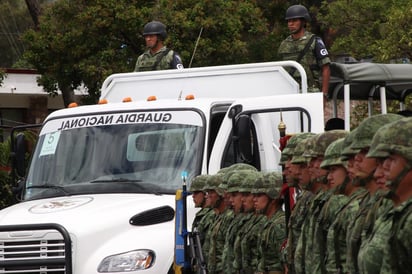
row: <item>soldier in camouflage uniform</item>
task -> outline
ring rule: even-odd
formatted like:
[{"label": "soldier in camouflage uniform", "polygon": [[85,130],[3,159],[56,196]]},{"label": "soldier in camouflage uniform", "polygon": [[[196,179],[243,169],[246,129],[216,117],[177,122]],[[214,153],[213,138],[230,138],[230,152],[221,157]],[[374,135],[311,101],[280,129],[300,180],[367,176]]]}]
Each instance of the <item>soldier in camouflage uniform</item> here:
[{"label": "soldier in camouflage uniform", "polygon": [[142,71],[164,70],[167,69],[182,69],[183,65],[180,56],[176,52],[172,50],[167,48],[163,43],[167,36],[166,26],[162,23],[158,21],[153,21],[148,23],[144,26],[143,35],[145,39],[147,50],[143,54],[138,57],[135,67],[135,72]]},{"label": "soldier in camouflage uniform", "polygon": [[326,262],[326,273],[342,273],[344,268],[346,269],[346,261],[347,249],[346,238],[349,222],[349,218],[353,217],[359,208],[359,202],[367,193],[366,189],[358,184],[354,179],[354,175],[357,171],[354,161],[355,155],[361,150],[352,148],[351,145],[355,140],[353,139],[358,129],[355,129],[348,134],[344,139],[342,154],[342,160],[346,162],[346,167],[350,181],[346,186],[344,192],[348,197],[347,202],[342,207],[329,228],[327,235],[326,247],[327,249],[325,264]]},{"label": "soldier in camouflage uniform", "polygon": [[[254,188],[255,181],[263,175],[259,172],[255,171],[240,171],[233,175],[232,174],[231,178],[236,175],[238,177],[232,179],[242,179],[239,177],[243,176],[242,183],[239,188],[239,192],[242,193],[242,206],[244,211],[243,217],[239,222],[239,226],[234,241],[233,247],[234,255],[233,268],[236,273],[251,273],[250,257],[254,254],[250,254],[250,250],[244,250],[248,244],[244,240],[253,238],[252,235],[248,235],[255,224],[263,220],[262,215],[255,214],[253,199],[253,195],[251,192]],[[257,242],[253,242],[249,244],[257,245]],[[253,247],[247,247],[251,249]]]},{"label": "soldier in camouflage uniform", "polygon": [[[284,168],[282,173],[289,187],[295,187],[297,193],[296,202],[293,208],[289,219],[287,241],[285,248],[283,250],[283,255],[285,263],[289,273],[295,273],[294,266],[294,255],[297,243],[297,240],[301,231],[301,224],[305,216],[306,204],[307,198],[311,196],[310,192],[304,190],[302,191],[299,185],[298,168],[300,168],[300,164],[292,164],[291,161],[293,157],[296,146],[305,139],[315,136],[315,133],[299,133],[292,136],[283,150],[281,157]],[[304,158],[302,163],[306,163]]]},{"label": "soldier in camouflage uniform", "polygon": [[225,204],[224,209],[218,216],[216,220],[211,229],[210,239],[214,239],[210,243],[210,247],[208,256],[209,260],[209,273],[223,273],[225,269],[223,265],[223,254],[227,231],[232,223],[235,216],[231,203],[230,198],[231,194],[227,191],[229,186],[229,179],[231,175],[241,170],[256,170],[256,168],[248,164],[238,163],[222,169],[218,171],[217,176],[220,176],[222,180],[218,188],[223,191],[223,203]]},{"label": "soldier in camouflage uniform", "polygon": [[374,158],[366,157],[374,135],[379,129],[382,126],[393,121],[401,119],[402,116],[395,114],[381,114],[379,115],[375,115],[363,120],[359,125],[354,135],[354,140],[351,145],[351,148],[360,151],[355,155],[354,164],[356,167],[356,172],[353,174],[354,182],[367,190],[364,196],[359,198],[359,208],[349,219],[349,223],[346,238],[347,252],[345,265],[343,267],[344,272],[353,273],[359,273],[357,259],[359,248],[361,244],[361,236],[366,216],[374,204],[381,198],[380,193],[376,194],[377,190],[382,187],[376,184],[374,177],[374,173],[377,167],[378,161]]},{"label": "soldier in camouflage uniform", "polygon": [[371,274],[376,273],[380,273],[382,266],[382,262],[384,250],[388,248],[388,241],[391,232],[392,220],[389,216],[388,212],[393,209],[393,202],[385,197],[389,191],[386,185],[385,167],[383,165],[383,161],[390,156],[389,152],[377,149],[377,145],[384,141],[385,137],[381,130],[377,131],[372,140],[371,145],[366,157],[370,158],[374,158],[378,161],[378,165],[374,173],[374,177],[377,184],[383,187],[374,195],[379,197],[368,211],[362,228],[361,243],[357,257],[358,268],[358,272]]},{"label": "soldier in camouflage uniform", "polygon": [[[278,50],[278,54],[282,60],[292,60],[297,61],[302,65],[306,72],[308,81],[308,90],[311,92],[317,92],[322,91],[326,98],[328,94],[330,74],[330,59],[324,43],[320,37],[318,37],[306,30],[306,25],[311,19],[307,9],[301,5],[293,5],[287,9],[285,18],[287,23],[290,34],[280,45]],[[308,48],[299,61],[298,59],[308,43],[310,43]],[[293,75],[299,83],[300,81],[298,73],[294,71]],[[320,75],[321,71],[322,83],[319,83]]]},{"label": "soldier in camouflage uniform", "polygon": [[[393,201],[394,208],[389,211],[386,216],[389,223],[391,222],[389,239],[381,239],[381,246],[384,252],[382,266],[380,273],[410,273],[412,266],[412,198],[412,133],[412,118],[404,118],[381,127],[378,133],[374,136],[371,147],[371,151],[375,150],[388,153],[388,157],[386,157],[383,164],[385,168],[385,175],[387,179],[387,185],[389,189],[388,197]],[[376,255],[372,252],[371,256]]]},{"label": "soldier in camouflage uniform", "polygon": [[223,200],[223,190],[218,187],[222,181],[221,177],[215,174],[216,175],[208,175],[205,186],[204,185],[203,191],[206,192],[206,205],[212,208],[211,212],[214,212],[209,217],[208,221],[210,222],[207,230],[204,236],[204,244],[202,247],[203,254],[208,267],[209,269],[209,252],[211,248],[211,245],[214,239],[212,239],[212,230],[217,220],[219,215],[224,211],[225,207]]},{"label": "soldier in camouflage uniform", "polygon": [[213,175],[210,175],[207,182],[208,186],[207,198],[212,200],[211,204],[215,213],[215,220],[211,225],[206,237],[205,241],[208,241],[208,249],[206,255],[207,261],[207,265],[208,273],[212,274],[219,273],[221,265],[221,253],[223,246],[220,233],[220,229],[222,225],[229,217],[234,218],[231,214],[227,215],[226,212],[228,212],[227,204],[225,204],[224,197],[225,194],[222,185],[224,185],[223,178],[222,174],[217,174]]},{"label": "soldier in camouflage uniform", "polygon": [[239,192],[240,186],[249,178],[241,176],[249,174],[248,171],[257,171],[255,167],[245,164],[239,163],[237,164],[231,165],[225,173],[225,180],[227,180],[227,188],[226,192],[229,194],[230,198],[229,198],[233,212],[234,216],[232,222],[228,226],[225,233],[225,239],[223,247],[222,256],[222,267],[223,271],[221,273],[229,274],[236,273],[233,269],[234,252],[233,249],[235,238],[237,231],[242,224],[243,214],[242,197],[242,193]]},{"label": "soldier in camouflage uniform", "polygon": [[[306,238],[301,235],[305,235],[303,229],[304,224],[307,220],[309,215],[308,214],[309,206],[314,196],[314,181],[311,176],[309,163],[311,158],[307,156],[306,150],[311,150],[316,139],[317,135],[311,137],[303,140],[296,146],[291,163],[299,166],[298,173],[299,186],[304,190],[301,197],[297,202],[294,209],[290,220],[294,219],[295,226],[299,224],[299,228],[294,228],[292,232],[294,237],[293,241],[296,242],[295,250],[293,254],[293,261],[294,273],[305,273],[305,251],[304,247],[306,246],[305,242]],[[290,233],[288,237],[291,237]]]},{"label": "soldier in camouflage uniform", "polygon": [[310,202],[305,221],[303,224],[302,230],[300,238],[302,251],[304,255],[303,260],[305,273],[323,273],[321,265],[321,258],[320,254],[323,247],[322,243],[318,242],[323,238],[317,239],[316,236],[315,231],[318,225],[318,219],[321,211],[324,205],[333,195],[333,191],[329,191],[329,187],[327,177],[327,170],[320,168],[320,166],[324,158],[324,154],[328,146],[334,141],[347,135],[348,132],[341,130],[331,130],[317,135],[314,139],[314,143],[310,150],[305,150],[305,154],[312,159],[309,161],[311,177],[313,187],[310,190],[314,195]]},{"label": "soldier in camouflage uniform", "polygon": [[267,219],[266,220],[258,235],[257,266],[254,274],[279,274],[283,273],[283,268],[281,262],[281,256],[280,249],[286,237],[286,226],[284,213],[282,209],[282,201],[280,198],[280,193],[283,182],[282,176],[280,172],[271,172],[269,173],[264,173],[262,180],[258,180],[253,191],[255,208],[257,212],[265,215]]},{"label": "soldier in camouflage uniform", "polygon": [[[206,202],[205,193],[203,190],[206,184],[209,175],[197,175],[192,181],[189,187],[189,190],[192,194],[193,201],[196,208],[201,208],[196,214],[192,224],[192,231],[197,232],[199,236],[200,244],[203,248],[204,243],[204,239],[207,229],[211,222],[209,217],[215,215],[210,206],[206,206]],[[196,272],[197,270],[197,261],[193,258],[191,263],[193,271]]]},{"label": "soldier in camouflage uniform", "polygon": [[196,208],[200,208],[201,209],[197,212],[192,224],[192,231],[196,231],[203,235],[204,231],[199,230],[199,224],[201,221],[207,214],[211,209],[210,207],[205,207],[205,194],[203,191],[203,189],[206,183],[208,175],[197,175],[192,181],[189,187],[189,190],[192,194],[193,201]]},{"label": "soldier in camouflage uniform", "polygon": [[341,158],[341,153],[343,149],[344,142],[344,138],[340,138],[329,145],[325,152],[325,155],[320,167],[328,170],[328,176],[327,176],[329,187],[328,191],[332,194],[329,199],[326,200],[320,211],[314,231],[314,249],[316,254],[314,260],[314,266],[313,273],[326,273],[325,258],[327,254],[327,249],[326,245],[327,241],[327,235],[329,228],[334,220],[336,215],[347,202],[349,197],[343,195],[347,186],[350,182],[345,166],[345,162]]}]

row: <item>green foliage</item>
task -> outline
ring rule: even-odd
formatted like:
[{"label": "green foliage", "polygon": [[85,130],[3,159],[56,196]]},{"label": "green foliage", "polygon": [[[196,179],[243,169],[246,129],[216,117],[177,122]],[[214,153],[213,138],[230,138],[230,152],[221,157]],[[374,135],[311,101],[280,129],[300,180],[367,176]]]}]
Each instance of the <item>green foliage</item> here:
[{"label": "green foliage", "polygon": [[5,207],[13,203],[12,187],[10,175],[10,157],[9,159],[10,151],[10,138],[0,144],[0,209]]},{"label": "green foliage", "polygon": [[[167,25],[169,37],[165,43],[181,54],[185,67],[189,65],[200,30],[202,29],[202,34],[191,66],[205,66],[264,61],[270,61],[276,58],[277,46],[284,37],[279,30],[279,26],[285,29],[283,14],[288,1],[276,1],[270,4],[263,1],[247,0],[236,1],[218,0],[203,1],[185,0],[172,1],[168,0],[149,1],[135,0],[96,0],[92,1],[72,0],[59,0],[43,10],[38,31],[28,30],[23,37],[26,48],[24,58],[42,74],[42,78],[39,82],[52,95],[58,86],[61,91],[72,90],[82,84],[86,86],[91,98],[85,101],[95,102],[99,96],[101,84],[106,77],[113,73],[132,71],[137,57],[142,53],[145,47],[141,32],[145,23],[152,20],[161,20]],[[261,8],[268,8],[279,13],[279,19],[274,16]]]},{"label": "green foliage", "polygon": [[359,0],[348,1],[344,0],[331,1],[324,1],[320,11],[319,17],[323,24],[328,25],[334,34],[332,50],[335,54],[344,53],[349,54],[357,58],[368,57],[376,51],[376,44],[372,42],[383,38],[379,31],[380,25],[384,22],[385,18],[384,13],[389,6],[391,1]]},{"label": "green foliage", "polygon": [[[5,141],[0,143],[0,209],[11,205],[17,202],[12,192],[12,189],[15,183],[12,180],[10,151],[11,153],[11,140],[9,136]],[[26,139],[27,151],[25,159],[25,166],[29,166],[28,165],[31,155],[32,149],[37,140],[37,133],[32,131],[24,131],[23,133]]]},{"label": "green foliage", "polygon": [[7,68],[12,67],[15,62],[19,60],[24,50],[23,44],[20,38],[21,33],[23,32],[31,26],[31,18],[27,9],[25,2],[20,0],[2,0],[0,3],[0,42],[0,50],[1,54],[0,63],[0,67]]}]

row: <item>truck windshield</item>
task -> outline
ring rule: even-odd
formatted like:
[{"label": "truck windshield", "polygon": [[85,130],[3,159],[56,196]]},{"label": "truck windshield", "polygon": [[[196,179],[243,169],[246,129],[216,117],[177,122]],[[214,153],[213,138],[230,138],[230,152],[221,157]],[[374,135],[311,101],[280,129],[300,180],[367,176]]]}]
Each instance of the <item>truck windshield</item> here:
[{"label": "truck windshield", "polygon": [[[24,199],[34,199],[67,195],[102,193],[136,193],[174,194],[176,190],[182,186],[182,174],[187,174],[188,181],[200,172],[203,138],[204,134],[200,115],[192,111],[185,111],[191,115],[185,117],[192,122],[176,123],[171,117],[155,123],[152,118],[143,123],[131,118],[122,123],[117,123],[119,118],[115,117],[110,121],[108,116],[94,118],[103,121],[100,126],[90,122],[91,117],[65,119],[51,121],[55,126],[46,124],[43,128],[33,157],[27,178]],[[176,112],[167,112],[171,115],[186,115]],[[131,114],[120,114],[129,118]]]}]

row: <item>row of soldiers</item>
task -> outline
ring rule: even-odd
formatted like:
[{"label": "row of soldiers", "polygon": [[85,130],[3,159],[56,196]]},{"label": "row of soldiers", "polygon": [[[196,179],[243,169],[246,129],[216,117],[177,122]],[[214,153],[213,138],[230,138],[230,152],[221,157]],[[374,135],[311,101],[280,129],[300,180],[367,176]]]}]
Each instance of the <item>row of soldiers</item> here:
[{"label": "row of soldiers", "polygon": [[[191,188],[195,205],[203,207],[196,216],[193,226],[201,235],[208,273],[402,273],[410,273],[412,269],[412,178],[412,119],[395,114],[383,114],[368,117],[352,132],[333,130],[318,134],[302,133],[291,136],[282,152],[283,179],[279,172],[263,173],[245,164],[237,164],[221,170],[215,175],[200,175],[193,180]],[[283,206],[285,183],[297,192],[296,201],[286,222]],[[196,203],[196,195],[206,195],[205,204]],[[235,204],[236,195],[241,195],[241,206]],[[247,199],[251,196],[254,202],[252,206],[248,205]],[[265,197],[265,203],[259,203],[260,197]]]}]

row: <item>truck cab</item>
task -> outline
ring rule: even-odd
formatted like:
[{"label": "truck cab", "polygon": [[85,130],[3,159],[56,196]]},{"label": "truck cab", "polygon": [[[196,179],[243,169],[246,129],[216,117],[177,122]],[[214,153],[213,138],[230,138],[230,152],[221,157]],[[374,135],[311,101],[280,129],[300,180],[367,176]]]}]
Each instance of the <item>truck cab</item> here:
[{"label": "truck cab", "polygon": [[[108,103],[64,109],[51,113],[43,123],[27,175],[22,180],[21,202],[0,211],[0,273],[64,273],[68,274],[117,273],[173,273],[174,245],[175,192],[182,187],[182,173],[187,177],[187,184],[198,174],[213,174],[222,168],[238,162],[248,163],[263,171],[280,170],[279,123],[285,123],[287,133],[307,131],[322,132],[324,127],[322,94],[306,94],[306,83],[296,83],[285,70],[285,66],[294,66],[304,74],[303,68],[295,62],[272,62],[264,63],[153,72],[128,73],[109,76],[103,85],[101,99]],[[187,222],[190,223],[196,211],[189,198]]]}]

